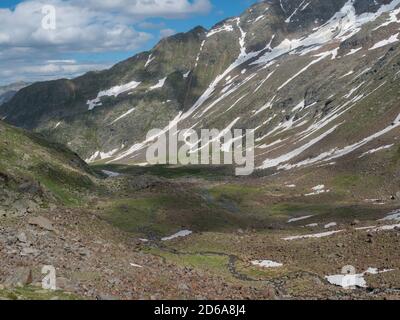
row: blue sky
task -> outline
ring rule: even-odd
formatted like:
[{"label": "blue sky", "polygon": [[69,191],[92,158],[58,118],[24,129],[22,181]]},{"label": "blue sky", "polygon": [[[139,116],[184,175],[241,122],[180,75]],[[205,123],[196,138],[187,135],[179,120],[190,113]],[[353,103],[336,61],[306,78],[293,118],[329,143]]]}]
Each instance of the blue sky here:
[{"label": "blue sky", "polygon": [[[238,15],[258,0],[155,0],[156,4],[138,6],[135,1],[123,0],[118,2],[125,2],[125,6],[119,6],[110,0],[1,0],[0,5],[0,24],[0,85],[17,81],[37,81],[63,77],[72,77],[92,69],[101,69],[107,67],[136,53],[150,49],[165,35],[187,31],[198,25],[208,28],[225,18]],[[40,27],[42,16],[41,8],[47,4],[55,5],[56,11],[57,30],[44,32]]]}]

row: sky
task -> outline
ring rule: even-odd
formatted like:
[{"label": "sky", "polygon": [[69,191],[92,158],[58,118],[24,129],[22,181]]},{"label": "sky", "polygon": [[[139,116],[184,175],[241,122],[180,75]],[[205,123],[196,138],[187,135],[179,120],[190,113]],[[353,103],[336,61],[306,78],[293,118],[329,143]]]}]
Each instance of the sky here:
[{"label": "sky", "polygon": [[19,81],[33,82],[59,78],[71,78],[92,70],[104,69],[139,52],[150,50],[162,38],[180,32],[185,32],[199,25],[209,28],[223,19],[238,15],[258,0],[0,0],[0,86]]}]

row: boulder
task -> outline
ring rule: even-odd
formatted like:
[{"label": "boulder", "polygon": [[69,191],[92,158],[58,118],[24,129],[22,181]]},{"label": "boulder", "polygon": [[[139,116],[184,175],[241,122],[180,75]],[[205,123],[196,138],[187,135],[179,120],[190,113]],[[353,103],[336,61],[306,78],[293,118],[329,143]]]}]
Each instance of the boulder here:
[{"label": "boulder", "polygon": [[8,288],[12,288],[21,287],[31,284],[33,280],[32,274],[32,270],[28,268],[22,267],[16,269],[13,274],[12,274],[7,278],[6,279],[4,283],[4,287]]},{"label": "boulder", "polygon": [[43,216],[39,216],[37,217],[33,217],[28,220],[28,224],[36,226],[48,231],[55,231],[55,229],[53,226],[52,222],[46,218],[42,217]]},{"label": "boulder", "polygon": [[21,251],[20,255],[23,256],[27,256],[32,255],[36,256],[40,254],[39,250],[32,248],[28,247],[24,247]]},{"label": "boulder", "polygon": [[26,234],[23,232],[21,233],[17,236],[17,238],[19,242],[26,243],[28,240]]}]

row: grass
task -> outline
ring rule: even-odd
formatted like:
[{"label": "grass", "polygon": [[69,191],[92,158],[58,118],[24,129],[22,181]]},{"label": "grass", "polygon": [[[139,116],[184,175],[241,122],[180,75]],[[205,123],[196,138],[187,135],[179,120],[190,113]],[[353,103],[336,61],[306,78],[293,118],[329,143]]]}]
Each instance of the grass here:
[{"label": "grass", "polygon": [[124,231],[135,233],[148,233],[146,232],[161,234],[167,232],[174,227],[169,225],[168,221],[162,221],[164,220],[162,216],[159,212],[163,207],[171,204],[171,199],[163,196],[152,196],[148,197],[135,199],[123,199],[114,201],[102,214],[107,221]]},{"label": "grass", "polygon": [[133,198],[121,198],[106,202],[100,214],[105,220],[117,227],[125,231],[133,233],[142,233],[157,236],[165,236],[183,229],[187,229],[200,232],[225,232],[258,225],[258,219],[256,222],[250,214],[243,214],[240,212],[231,212],[217,202],[203,198],[200,190],[194,189],[185,191],[175,190],[168,190],[150,193],[144,192],[135,194]]},{"label": "grass", "polygon": [[262,195],[263,191],[262,189],[257,187],[249,186],[242,184],[224,184],[222,185],[216,186],[209,189],[209,192],[215,199],[220,200],[225,198],[235,201],[239,203],[243,203],[256,197]]},{"label": "grass", "polygon": [[362,175],[352,174],[339,174],[334,177],[332,181],[335,193],[341,195],[348,194],[354,191],[354,192],[367,191],[373,189],[378,190],[384,183],[384,177],[382,177],[371,175],[366,176]]},{"label": "grass", "polygon": [[14,184],[8,183],[7,188],[14,190],[23,181],[39,182],[60,204],[75,206],[81,204],[83,195],[94,189],[94,184],[91,178],[92,173],[89,167],[73,153],[65,147],[56,143],[47,141],[38,136],[20,129],[14,128],[3,123],[0,123],[0,173],[6,174]]},{"label": "grass", "polygon": [[243,262],[237,262],[236,267],[237,271],[250,277],[254,279],[266,279],[277,278],[282,276],[288,273],[289,269],[285,267],[273,268],[268,268],[258,267],[242,263]]},{"label": "grass", "polygon": [[207,272],[211,272],[216,273],[222,276],[229,276],[228,267],[228,257],[221,255],[206,254],[208,255],[192,253],[194,254],[177,254],[171,253],[155,248],[149,249],[149,253],[162,257],[168,261],[182,267],[187,267],[196,269],[201,270]]},{"label": "grass", "polygon": [[44,185],[62,204],[69,206],[79,206],[84,201],[82,194],[91,190],[94,189],[94,184],[89,177],[72,171],[67,171],[61,167],[53,166],[49,164],[41,164],[31,170],[36,173],[36,177],[42,185]]},{"label": "grass", "polygon": [[61,300],[80,300],[83,298],[76,295],[67,293],[60,291],[50,291],[35,287],[31,286],[26,286],[20,288],[10,289],[6,289],[0,290],[0,298],[11,300],[50,300],[54,299]]}]

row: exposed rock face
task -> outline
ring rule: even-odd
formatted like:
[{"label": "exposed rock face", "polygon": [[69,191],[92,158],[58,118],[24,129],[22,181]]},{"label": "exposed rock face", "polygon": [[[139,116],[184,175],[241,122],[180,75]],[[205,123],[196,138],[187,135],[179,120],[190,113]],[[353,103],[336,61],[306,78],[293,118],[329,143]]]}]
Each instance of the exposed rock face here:
[{"label": "exposed rock face", "polygon": [[141,53],[105,71],[87,74],[72,80],[60,80],[34,84],[22,90],[0,109],[0,116],[6,116],[9,123],[41,132],[69,146],[89,161],[115,161],[120,163],[143,162],[143,151],[147,144],[141,145],[149,129],[163,128],[174,118],[180,128],[256,128],[258,168],[272,170],[331,164],[351,156],[359,157],[368,152],[362,159],[367,160],[382,150],[393,153],[399,146],[394,138],[399,132],[400,122],[398,100],[398,76],[400,69],[399,26],[399,0],[340,0],[336,1],[314,0],[260,1],[238,17],[222,21],[208,31],[201,27],[163,40],[149,52]]}]

